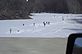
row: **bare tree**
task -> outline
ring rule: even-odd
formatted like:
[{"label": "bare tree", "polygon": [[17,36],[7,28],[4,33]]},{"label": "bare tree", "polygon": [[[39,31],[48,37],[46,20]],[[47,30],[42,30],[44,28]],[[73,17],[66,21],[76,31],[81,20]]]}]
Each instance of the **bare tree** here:
[{"label": "bare tree", "polygon": [[30,13],[32,9],[32,5],[31,7],[32,1],[30,0],[28,2],[25,0],[0,0],[0,19],[32,19],[29,17],[28,16]]},{"label": "bare tree", "polygon": [[81,6],[79,2],[77,1],[79,0],[66,0],[67,5],[70,13],[82,13],[81,8]]}]

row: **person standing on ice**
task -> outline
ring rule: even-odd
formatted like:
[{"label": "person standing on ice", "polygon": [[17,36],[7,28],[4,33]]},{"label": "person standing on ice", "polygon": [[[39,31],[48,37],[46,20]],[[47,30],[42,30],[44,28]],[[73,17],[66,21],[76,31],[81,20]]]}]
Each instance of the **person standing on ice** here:
[{"label": "person standing on ice", "polygon": [[64,21],[63,15],[62,17],[62,21]]},{"label": "person standing on ice", "polygon": [[12,30],[10,27],[10,35],[12,31]]},{"label": "person standing on ice", "polygon": [[20,30],[17,30],[18,33]]},{"label": "person standing on ice", "polygon": [[33,23],[33,26],[35,26],[35,23]]},{"label": "person standing on ice", "polygon": [[48,26],[50,23],[51,22],[48,22]]},{"label": "person standing on ice", "polygon": [[48,24],[48,22],[45,23]]},{"label": "person standing on ice", "polygon": [[24,24],[23,25],[24,27]]},{"label": "person standing on ice", "polygon": [[46,24],[47,23],[43,22],[45,28],[46,25]]}]

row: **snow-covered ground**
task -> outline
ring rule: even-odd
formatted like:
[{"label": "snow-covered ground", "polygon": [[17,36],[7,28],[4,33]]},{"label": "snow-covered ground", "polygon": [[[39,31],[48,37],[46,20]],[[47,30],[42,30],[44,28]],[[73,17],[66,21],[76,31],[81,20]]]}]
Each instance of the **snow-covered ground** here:
[{"label": "snow-covered ground", "polygon": [[[64,14],[50,13],[32,13],[31,12],[32,16],[29,16],[34,19],[17,20],[1,20],[0,23],[0,37],[46,37],[44,38],[48,37],[51,38],[55,37],[59,37],[64,38],[69,36],[69,34],[74,33],[81,33],[82,31],[82,24],[80,23],[78,23],[70,19],[82,19],[82,14]],[[43,21],[44,23],[45,21],[46,25],[44,25]],[[47,21],[48,23],[46,23]]]}]

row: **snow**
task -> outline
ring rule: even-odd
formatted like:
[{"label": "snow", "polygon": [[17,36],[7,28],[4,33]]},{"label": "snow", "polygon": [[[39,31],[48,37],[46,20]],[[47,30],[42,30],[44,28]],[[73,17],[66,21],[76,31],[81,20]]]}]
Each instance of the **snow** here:
[{"label": "snow", "polygon": [[27,0],[26,0],[27,2],[29,1]]},{"label": "snow", "polygon": [[[82,29],[82,25],[74,21],[70,20],[71,19],[82,19],[82,14],[66,14],[52,13],[30,13],[33,15],[29,17],[33,18],[34,19],[20,20],[1,20],[0,23],[1,27],[0,25],[0,37],[38,37],[49,38],[53,38],[57,37],[62,38],[68,37],[71,33],[82,33],[82,30],[79,29]],[[44,23],[49,22],[51,23],[49,25],[48,23],[44,26],[43,22],[46,22]],[[10,29],[12,29],[11,32],[10,34]],[[77,30],[72,30],[75,29]]]}]

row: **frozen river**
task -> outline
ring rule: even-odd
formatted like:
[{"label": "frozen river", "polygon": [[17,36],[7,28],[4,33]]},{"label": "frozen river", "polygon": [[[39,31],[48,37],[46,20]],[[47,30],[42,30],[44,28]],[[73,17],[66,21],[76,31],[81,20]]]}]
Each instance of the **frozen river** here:
[{"label": "frozen river", "polygon": [[33,19],[19,20],[1,20],[0,23],[0,37],[12,37],[10,36],[15,37],[47,37],[51,38],[56,37],[67,37],[70,35],[68,34],[75,33],[81,33],[82,31],[82,26],[80,18],[81,20],[82,18],[82,14],[64,14],[50,13],[32,13],[31,12],[32,16],[29,16]]}]

